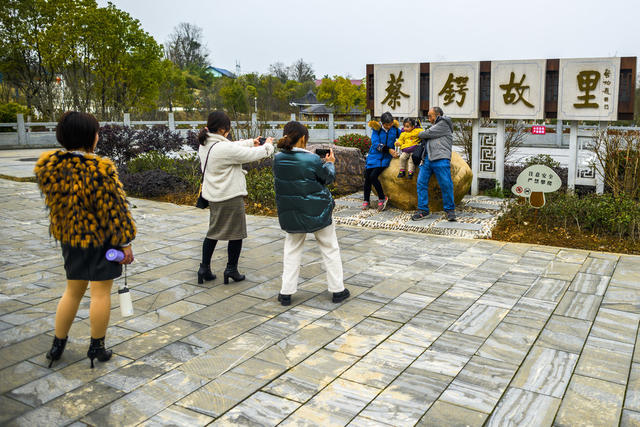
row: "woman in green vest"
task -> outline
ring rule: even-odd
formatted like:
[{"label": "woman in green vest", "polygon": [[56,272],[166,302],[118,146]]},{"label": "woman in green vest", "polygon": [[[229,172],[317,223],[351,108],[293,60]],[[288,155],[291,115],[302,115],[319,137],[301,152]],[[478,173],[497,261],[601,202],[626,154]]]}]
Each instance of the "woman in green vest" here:
[{"label": "woman in green vest", "polygon": [[305,238],[307,233],[313,233],[320,249],[327,274],[328,291],[333,293],[333,302],[338,303],[348,298],[350,292],[344,287],[342,265],[339,246],[332,218],[334,202],[327,186],[335,180],[335,171],[333,149],[323,160],[317,155],[306,150],[309,135],[306,127],[297,121],[291,121],[285,125],[282,138],[278,141],[278,147],[281,151],[275,156],[273,168],[275,185],[276,201],[280,226],[286,233],[284,247],[282,287],[278,299],[284,306],[291,304],[291,295],[296,292]]}]

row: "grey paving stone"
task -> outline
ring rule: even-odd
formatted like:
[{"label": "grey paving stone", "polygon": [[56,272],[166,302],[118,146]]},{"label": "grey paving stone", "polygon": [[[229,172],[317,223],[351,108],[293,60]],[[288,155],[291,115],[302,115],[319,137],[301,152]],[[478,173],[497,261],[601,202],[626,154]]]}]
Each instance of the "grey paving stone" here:
[{"label": "grey paving stone", "polygon": [[213,420],[213,418],[175,405],[172,405],[146,421],[139,426],[144,427],[157,427],[170,425],[173,426],[204,426],[210,424]]},{"label": "grey paving stone", "polygon": [[448,352],[465,356],[472,356],[482,344],[483,338],[478,337],[448,330],[438,337],[429,348],[434,351]]},{"label": "grey paving stone", "polygon": [[474,356],[456,377],[438,399],[477,411],[488,413],[492,411],[518,368],[518,365],[501,362],[477,356]]},{"label": "grey paving stone", "polygon": [[512,308],[504,319],[504,323],[513,323],[525,326],[529,326],[540,329],[546,324],[556,306],[556,303],[524,297],[522,297],[516,305]]},{"label": "grey paving stone", "polygon": [[591,322],[577,319],[553,315],[540,334],[537,344],[545,347],[557,349],[578,354],[580,353],[585,342],[591,326]]},{"label": "grey paving stone", "polygon": [[174,370],[162,376],[84,417],[81,421],[94,425],[118,425],[140,423],[162,411],[181,398],[207,383],[207,380],[201,377],[187,375],[183,372]]},{"label": "grey paving stone", "polygon": [[575,365],[578,359],[578,355],[558,350],[535,346],[525,360],[512,382],[511,386],[538,393],[560,398],[563,396]]},{"label": "grey paving stone", "polygon": [[502,209],[502,207],[503,206],[489,203],[474,202],[470,202],[472,203],[467,203],[467,207],[478,209],[482,209],[494,211],[498,211]]},{"label": "grey paving stone", "polygon": [[494,411],[489,418],[486,425],[487,427],[508,426],[520,426],[524,425],[537,426],[551,426],[561,401],[560,399],[516,388],[509,388],[496,407]]},{"label": "grey paving stone", "polygon": [[446,221],[442,221],[437,223],[432,227],[439,229],[463,230],[479,231],[483,229],[483,224],[462,222],[459,221],[455,222]]},{"label": "grey paving stone", "polygon": [[226,425],[233,426],[242,425],[246,426],[265,425],[276,425],[299,407],[301,404],[280,397],[261,392],[257,392],[245,400],[222,417],[216,420],[216,425]]},{"label": "grey paving stone", "polygon": [[471,410],[438,400],[430,408],[423,417],[416,425],[422,427],[437,427],[445,425],[453,427],[479,427],[483,425],[488,415],[484,413]]},{"label": "grey paving stone", "polygon": [[590,334],[596,337],[634,344],[638,328],[638,323],[640,320],[640,314],[626,312],[624,311],[612,310],[603,307],[599,311],[592,328]]},{"label": "grey paving stone", "polygon": [[23,361],[4,369],[0,373],[0,377],[2,380],[0,383],[0,394],[4,393],[20,386],[47,375],[52,372],[48,369],[44,368],[27,361]]},{"label": "grey paving stone", "polygon": [[600,338],[590,335],[584,347],[575,371],[575,373],[624,385],[629,377],[629,372],[631,364],[633,352],[633,345]]},{"label": "grey paving stone", "polygon": [[584,294],[577,292],[567,291],[560,302],[555,312],[558,315],[586,320],[593,321],[600,305],[602,297],[596,295]]},{"label": "grey paving stone", "polygon": [[[640,411],[640,364],[634,363],[631,366],[631,371],[630,375],[628,379],[628,383],[626,391],[626,396],[624,404],[625,408],[636,411]],[[625,384],[625,381],[620,384]]]},{"label": "grey paving stone", "polygon": [[561,426],[590,425],[616,425],[620,419],[625,389],[624,386],[596,379],[575,375],[572,378],[555,420],[555,424]]},{"label": "grey paving stone", "polygon": [[31,407],[22,403],[7,397],[3,395],[0,395],[0,407],[3,409],[0,412],[0,423],[6,424],[10,420],[18,416],[27,412],[32,409]]},{"label": "grey paving stone", "polygon": [[551,278],[538,278],[533,284],[530,289],[526,292],[525,296],[529,298],[533,298],[548,301],[559,302],[567,288],[569,284],[568,281]]},{"label": "grey paving stone", "polygon": [[523,361],[526,355],[536,339],[539,332],[538,329],[520,325],[502,322],[491,334],[478,350],[477,354],[483,357],[503,362],[519,364]]},{"label": "grey paving stone", "polygon": [[412,425],[418,421],[424,413],[426,408],[432,404],[446,387],[449,382],[449,378],[435,375],[429,376],[414,372],[404,372],[377,396],[359,415],[377,420],[392,420],[395,425]]},{"label": "grey paving stone", "polygon": [[353,418],[379,393],[379,389],[345,380],[343,379],[337,379],[307,403],[298,408],[294,413],[282,422],[281,426],[318,425],[345,425]]},{"label": "grey paving stone", "polygon": [[394,332],[400,325],[399,323],[377,319],[366,319],[350,330],[340,336],[325,347],[328,349],[358,356],[362,356],[367,353]]},{"label": "grey paving stone", "polygon": [[633,411],[625,409],[622,412],[622,418],[621,416],[620,426],[625,427],[636,427],[640,426],[640,412]]},{"label": "grey paving stone", "polygon": [[424,348],[407,344],[403,344],[390,340],[386,340],[374,349],[349,369],[340,376],[345,379],[379,388],[385,388],[423,352]]},{"label": "grey paving stone", "polygon": [[635,289],[618,286],[618,283],[611,281],[609,286],[606,291],[604,298],[602,302],[602,307],[616,310],[625,311],[637,314],[640,314],[640,293]]},{"label": "grey paving stone", "polygon": [[610,280],[610,276],[604,276],[579,272],[581,273],[577,273],[568,290],[572,291],[590,294],[600,295],[600,296],[604,295]]},{"label": "grey paving stone", "polygon": [[509,310],[504,308],[481,304],[475,304],[467,310],[450,328],[453,331],[485,338],[488,337],[495,328],[507,314]]},{"label": "grey paving stone", "polygon": [[321,349],[299,364],[263,388],[267,392],[295,401],[302,403],[307,401],[323,388],[346,370],[359,359],[355,356]]},{"label": "grey paving stone", "polygon": [[117,399],[125,393],[123,392],[102,384],[93,382],[85,385],[77,389],[64,394],[64,395],[48,403],[22,415],[14,421],[16,425],[39,425],[46,419],[48,425],[66,425],[103,406]]}]

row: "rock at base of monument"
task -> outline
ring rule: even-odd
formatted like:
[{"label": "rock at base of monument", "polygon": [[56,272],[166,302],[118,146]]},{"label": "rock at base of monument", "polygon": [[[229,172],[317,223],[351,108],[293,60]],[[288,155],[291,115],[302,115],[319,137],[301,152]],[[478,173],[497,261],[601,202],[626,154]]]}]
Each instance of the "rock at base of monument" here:
[{"label": "rock at base of monument", "polygon": [[[418,169],[417,167],[413,179],[397,178],[400,168],[400,159],[392,159],[389,167],[381,174],[380,179],[382,185],[385,193],[389,198],[391,205],[402,210],[417,210],[417,185]],[[454,201],[456,205],[459,205],[463,198],[470,190],[473,175],[470,167],[458,153],[453,152],[451,162],[452,179],[454,188]],[[435,175],[432,175],[429,184],[429,210],[433,212],[443,211],[442,194]]]}]

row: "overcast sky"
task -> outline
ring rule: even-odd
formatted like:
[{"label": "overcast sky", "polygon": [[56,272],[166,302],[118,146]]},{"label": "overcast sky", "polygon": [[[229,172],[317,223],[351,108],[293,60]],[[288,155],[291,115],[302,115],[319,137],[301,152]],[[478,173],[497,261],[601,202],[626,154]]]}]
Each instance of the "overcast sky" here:
[{"label": "overcast sky", "polygon": [[[325,75],[349,75],[353,78],[363,78],[367,63],[459,61],[596,57],[621,56],[640,56],[640,0],[447,0],[443,1],[395,0],[224,0],[111,0],[115,5],[139,20],[146,31],[163,45],[178,22],[187,22],[202,26],[212,65],[235,71],[236,60],[240,63],[242,72],[266,73],[270,64],[280,61],[288,65],[300,57],[311,64],[317,77]],[[98,0],[99,6],[105,6],[108,1]]]}]

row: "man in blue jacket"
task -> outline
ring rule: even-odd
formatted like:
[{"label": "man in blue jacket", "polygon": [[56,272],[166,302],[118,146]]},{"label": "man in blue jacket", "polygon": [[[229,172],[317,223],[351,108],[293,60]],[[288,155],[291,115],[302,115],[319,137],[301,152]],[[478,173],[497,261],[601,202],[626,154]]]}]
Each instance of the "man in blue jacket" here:
[{"label": "man in blue jacket", "polygon": [[428,112],[428,119],[432,126],[418,135],[425,147],[417,181],[418,211],[412,216],[412,220],[418,221],[429,215],[428,198],[428,186],[431,175],[434,173],[442,192],[443,206],[449,221],[456,221],[453,185],[451,174],[451,161],[453,138],[453,125],[451,119],[443,114],[442,108],[432,107]]}]

